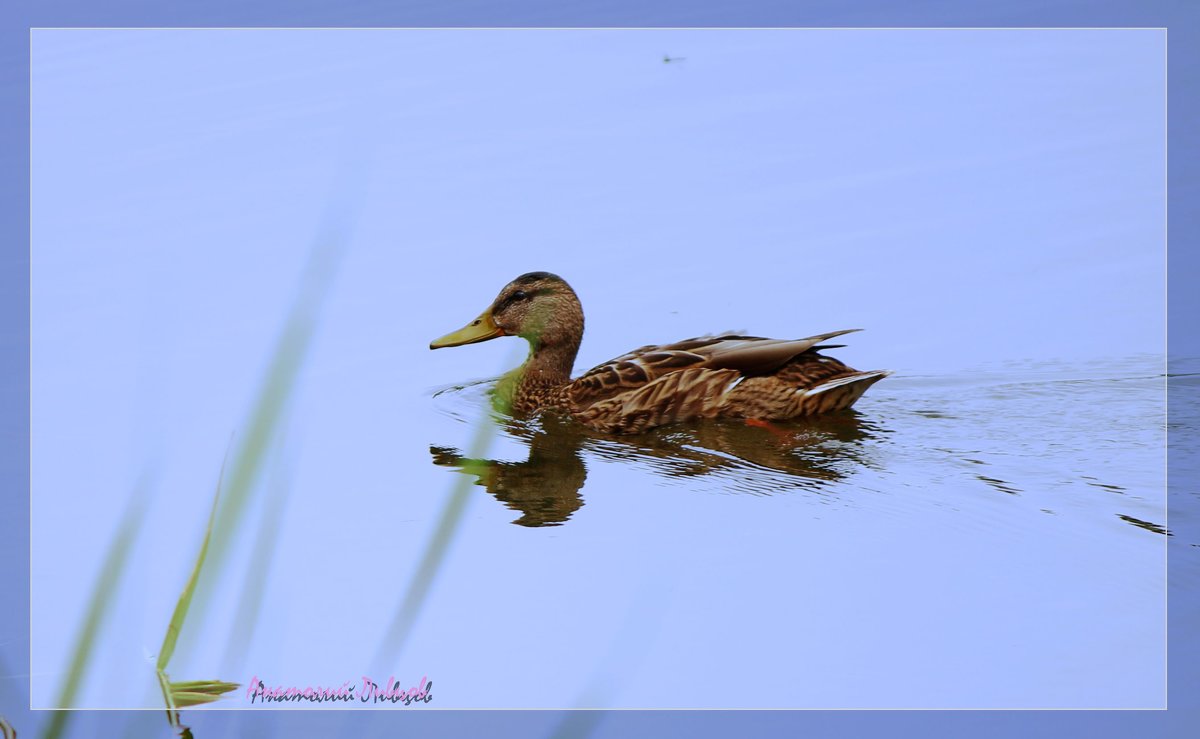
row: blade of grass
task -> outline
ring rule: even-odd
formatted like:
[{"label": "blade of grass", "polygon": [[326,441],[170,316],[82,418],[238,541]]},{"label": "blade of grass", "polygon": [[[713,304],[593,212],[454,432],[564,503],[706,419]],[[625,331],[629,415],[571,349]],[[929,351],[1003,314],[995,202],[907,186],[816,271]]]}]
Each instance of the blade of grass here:
[{"label": "blade of grass", "polygon": [[662,623],[662,600],[654,596],[659,589],[656,583],[647,580],[642,583],[639,595],[632,598],[621,625],[612,639],[607,655],[599,660],[576,703],[576,710],[567,711],[551,732],[550,739],[585,739],[593,734],[607,716],[615,686],[623,685],[626,676],[637,668],[651,648]]},{"label": "blade of grass", "polygon": [[274,554],[282,517],[271,512],[284,511],[290,487],[290,459],[285,455],[286,437],[282,437],[275,446],[271,458],[271,469],[268,479],[269,492],[260,519],[251,557],[256,566],[249,568],[244,580],[233,626],[225,650],[222,671],[233,674],[243,666],[242,661],[249,650],[250,643],[254,635]]},{"label": "blade of grass", "polygon": [[375,660],[376,671],[386,670],[385,664],[402,652],[412,625],[420,612],[427,594],[436,576],[455,533],[469,498],[470,478],[458,484],[444,507],[440,518],[419,565],[408,585],[400,608],[393,619],[377,652]]},{"label": "blade of grass", "polygon": [[[420,613],[429,590],[435,579],[452,542],[470,497],[475,478],[486,471],[488,462],[484,459],[491,441],[499,430],[491,414],[483,416],[477,426],[461,470],[469,474],[458,478],[452,488],[452,493],[443,507],[441,515],[419,563],[406,589],[402,602],[380,644],[374,660],[374,670],[383,672],[389,669],[388,663],[402,652],[412,627]],[[499,412],[507,412],[507,408],[499,407]]]},{"label": "blade of grass", "polygon": [[211,538],[225,476],[228,451],[222,464],[203,540],[190,576],[172,614],[156,664],[156,674],[166,707],[168,722],[173,729],[187,730],[180,722],[179,709],[213,702],[226,693],[239,687],[236,683],[215,680],[199,681],[171,682],[165,670],[175,650],[175,645],[184,625],[199,577],[203,569]]},{"label": "blade of grass", "polygon": [[287,405],[293,393],[315,331],[320,305],[328,291],[344,248],[343,239],[325,233],[316,240],[303,276],[298,296],[289,313],[249,417],[246,434],[233,454],[224,502],[218,511],[208,573],[199,584],[195,607],[201,621],[210,601],[207,596],[224,567],[244,514]]},{"label": "blade of grass", "polygon": [[169,679],[166,674],[162,669],[156,669],[155,673],[159,684],[166,707],[167,715],[167,719],[170,726],[175,727],[179,727],[179,715],[174,702],[173,694],[170,688]]},{"label": "blade of grass", "polygon": [[163,643],[157,658],[156,668],[159,672],[163,672],[174,653],[176,643],[191,603],[194,591],[207,554],[212,533],[225,472],[225,462],[223,461],[206,528],[202,543],[190,576],[177,603],[167,628]]},{"label": "blade of grass", "polygon": [[220,568],[229,550],[228,544],[241,521],[252,488],[264,465],[268,450],[296,384],[315,330],[318,307],[329,286],[341,244],[323,240],[317,244],[306,270],[300,295],[292,308],[268,369],[247,425],[247,432],[232,464],[226,504],[219,513],[217,526],[222,540],[214,549],[214,567]]},{"label": "blade of grass", "polygon": [[[200,619],[211,600],[206,596],[218,579],[262,468],[276,438],[314,334],[320,305],[328,291],[344,248],[342,220],[338,218],[333,229],[328,228],[316,239],[303,274],[299,293],[290,311],[249,417],[247,432],[234,454],[229,483],[225,488],[224,503],[219,506],[215,500],[204,542],[192,577],[176,610],[179,622],[173,617],[159,657],[158,676],[171,725],[186,734],[191,733],[180,722],[178,708],[203,702],[193,691],[178,690],[179,683],[169,683],[164,668],[174,652],[184,616],[194,601]],[[207,554],[209,562],[202,579],[199,574]],[[216,534],[209,554],[209,538],[215,530]],[[225,466],[223,462],[221,477],[223,481]]]},{"label": "blade of grass", "polygon": [[603,710],[584,709],[584,710],[575,709],[566,712],[561,720],[554,728],[549,739],[584,739],[592,735],[606,716],[607,712]]},{"label": "blade of grass", "polygon": [[[142,518],[144,491],[147,482],[144,476],[126,508],[106,555],[93,589],[83,621],[72,652],[72,657],[55,705],[59,709],[66,709],[72,707],[92,654],[98,633],[111,605],[118,600],[114,596]],[[62,735],[71,714],[67,710],[56,710],[41,735],[46,739],[56,739]]]},{"label": "blade of grass", "polygon": [[204,704],[215,701],[228,692],[241,686],[236,685],[222,690],[198,690],[186,691],[177,689],[173,683],[171,686],[173,701],[177,708],[181,708]]},{"label": "blade of grass", "polygon": [[193,681],[175,682],[169,683],[174,691],[193,691],[210,693],[218,690],[220,695],[241,686],[236,683],[232,683],[214,680],[206,680],[204,681]]}]

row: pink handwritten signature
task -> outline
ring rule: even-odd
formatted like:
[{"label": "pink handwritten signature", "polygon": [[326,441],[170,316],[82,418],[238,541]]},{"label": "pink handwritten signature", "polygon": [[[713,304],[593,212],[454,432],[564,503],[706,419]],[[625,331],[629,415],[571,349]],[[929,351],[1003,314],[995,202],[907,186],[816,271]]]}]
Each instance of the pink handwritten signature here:
[{"label": "pink handwritten signature", "polygon": [[361,689],[355,694],[356,683],[348,680],[336,687],[330,686],[269,686],[255,674],[247,685],[246,698],[251,703],[284,703],[307,702],[318,703],[333,702],[352,703],[356,701],[363,703],[384,703],[410,705],[417,703],[429,704],[432,700],[432,682],[424,675],[418,684],[406,690],[400,688],[401,683],[390,675],[383,688],[368,676],[362,676]]}]

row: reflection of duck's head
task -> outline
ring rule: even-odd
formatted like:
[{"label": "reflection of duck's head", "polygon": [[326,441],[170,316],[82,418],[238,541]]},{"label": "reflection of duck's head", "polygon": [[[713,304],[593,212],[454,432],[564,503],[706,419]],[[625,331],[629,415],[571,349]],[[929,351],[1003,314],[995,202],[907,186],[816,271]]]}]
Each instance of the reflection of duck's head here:
[{"label": "reflection of duck's head", "polygon": [[582,437],[578,432],[578,425],[550,414],[544,414],[536,421],[526,423],[512,422],[506,427],[510,434],[527,442],[529,446],[528,460],[520,462],[465,459],[458,451],[442,447],[430,446],[435,464],[456,467],[466,473],[477,475],[477,483],[508,507],[524,514],[513,523],[526,526],[542,526],[562,524],[584,504],[579,492],[587,476],[587,471],[580,453]]}]

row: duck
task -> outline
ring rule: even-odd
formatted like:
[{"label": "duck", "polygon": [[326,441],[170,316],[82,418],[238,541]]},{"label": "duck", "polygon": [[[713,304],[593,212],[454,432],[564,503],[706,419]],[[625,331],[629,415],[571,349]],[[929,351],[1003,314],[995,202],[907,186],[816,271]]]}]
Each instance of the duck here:
[{"label": "duck", "polygon": [[797,339],[777,339],[729,334],[697,337],[668,344],[643,346],[596,366],[573,380],[571,375],[584,333],[584,315],[579,297],[562,277],[540,270],[520,275],[504,286],[490,305],[470,323],[429,343],[431,349],[463,346],[510,335],[527,340],[531,349],[525,363],[499,378],[493,391],[497,408],[519,418],[547,410],[561,411],[593,431],[620,435],[641,433],[665,425],[717,418],[741,419],[747,423],[768,424],[845,410],[853,405],[871,385],[892,373],[887,370],[858,371],[821,351],[845,346],[823,342],[861,329],[844,329]]}]

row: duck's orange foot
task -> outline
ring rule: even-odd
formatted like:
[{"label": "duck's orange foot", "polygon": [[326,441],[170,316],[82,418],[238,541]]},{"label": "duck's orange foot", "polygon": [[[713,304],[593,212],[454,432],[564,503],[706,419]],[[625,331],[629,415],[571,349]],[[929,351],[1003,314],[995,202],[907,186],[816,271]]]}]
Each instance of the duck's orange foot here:
[{"label": "duck's orange foot", "polygon": [[788,432],[776,425],[766,420],[754,418],[747,418],[744,423],[749,426],[764,428],[777,437],[781,439],[786,439],[790,438]]}]

